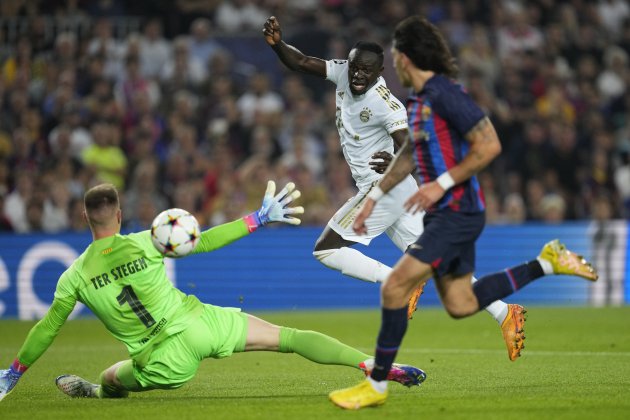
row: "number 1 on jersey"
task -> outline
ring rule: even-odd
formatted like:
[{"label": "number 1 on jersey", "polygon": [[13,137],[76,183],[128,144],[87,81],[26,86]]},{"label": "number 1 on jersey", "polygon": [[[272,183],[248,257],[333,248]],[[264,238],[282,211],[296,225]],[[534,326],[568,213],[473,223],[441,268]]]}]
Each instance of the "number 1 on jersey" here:
[{"label": "number 1 on jersey", "polygon": [[135,293],[130,285],[128,285],[123,287],[122,291],[117,297],[118,304],[122,306],[126,303],[128,303],[133,311],[143,324],[148,328],[152,326],[156,323],[154,319],[151,315],[142,304]]}]

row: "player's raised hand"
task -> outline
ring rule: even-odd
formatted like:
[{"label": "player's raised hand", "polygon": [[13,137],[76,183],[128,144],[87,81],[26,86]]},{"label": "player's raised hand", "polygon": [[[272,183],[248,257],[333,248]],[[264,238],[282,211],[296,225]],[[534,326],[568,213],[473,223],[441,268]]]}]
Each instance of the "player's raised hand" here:
[{"label": "player's raised hand", "polygon": [[385,151],[380,151],[375,153],[371,157],[372,159],[369,163],[371,169],[380,174],[383,174],[386,170],[393,158],[393,155]]},{"label": "player's raised hand", "polygon": [[299,190],[295,189],[295,184],[291,182],[287,183],[285,187],[277,194],[275,194],[276,186],[274,181],[268,181],[267,188],[263,200],[262,207],[256,214],[261,226],[271,222],[281,222],[294,225],[300,225],[301,219],[293,217],[289,215],[304,214],[304,208],[300,206],[292,207],[288,206],[296,199],[299,198],[301,194]]},{"label": "player's raised hand", "polygon": [[263,28],[263,33],[265,37],[266,42],[271,46],[278,44],[282,39],[282,34],[280,24],[275,16],[270,16],[266,21]]},{"label": "player's raised hand", "polygon": [[11,391],[15,386],[23,374],[11,368],[4,370],[0,370],[0,401],[6,397]]}]

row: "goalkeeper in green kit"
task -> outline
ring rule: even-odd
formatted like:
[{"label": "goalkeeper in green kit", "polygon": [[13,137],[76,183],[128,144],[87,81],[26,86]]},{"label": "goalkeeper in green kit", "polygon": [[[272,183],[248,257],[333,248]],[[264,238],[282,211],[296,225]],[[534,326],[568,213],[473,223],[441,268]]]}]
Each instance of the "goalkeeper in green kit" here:
[{"label": "goalkeeper in green kit", "polygon": [[[173,286],[167,277],[162,254],[152,245],[150,231],[120,235],[122,215],[117,191],[112,184],[102,184],[87,190],[84,199],[84,214],[93,235],[93,242],[59,278],[52,304],[47,313],[31,330],[9,369],[0,370],[0,401],[13,389],[23,374],[49,347],[78,301],[88,306],[112,334],[117,339],[126,345],[130,358],[103,370],[96,385],[75,375],[61,375],[55,380],[59,390],[72,397],[119,398],[128,396],[129,392],[178,388],[194,377],[201,361],[206,358],[223,358],[235,353],[249,351],[273,351],[298,354],[316,363],[348,366],[361,370],[368,376],[373,367],[373,358],[330,337],[313,331],[305,331],[274,325],[234,308],[224,308],[202,303],[194,296],[185,294]],[[258,228],[272,222],[281,222],[297,225],[301,221],[291,215],[303,213],[303,208],[289,206],[300,194],[291,182],[275,196],[275,184],[270,181],[260,210],[237,220],[204,231],[194,253],[209,252],[227,245],[253,232]],[[419,385],[426,377],[422,370],[406,365],[395,365],[387,378],[407,386]]]}]

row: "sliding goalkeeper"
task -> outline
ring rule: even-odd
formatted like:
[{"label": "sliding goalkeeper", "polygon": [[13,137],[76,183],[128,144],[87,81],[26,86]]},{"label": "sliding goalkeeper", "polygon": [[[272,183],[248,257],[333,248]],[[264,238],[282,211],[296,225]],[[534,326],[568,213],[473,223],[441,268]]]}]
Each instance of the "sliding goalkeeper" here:
[{"label": "sliding goalkeeper", "polygon": [[[162,255],[152,245],[149,231],[120,235],[122,217],[117,189],[112,184],[102,184],[88,190],[84,197],[84,214],[93,235],[93,241],[83,253],[60,277],[51,307],[45,316],[31,330],[9,369],[0,370],[0,401],[11,392],[24,373],[49,347],[78,301],[86,304],[104,324],[114,337],[126,345],[130,358],[104,370],[96,384],[74,375],[61,375],[55,380],[59,390],[72,397],[109,398],[127,397],[129,392],[179,388],[194,377],[201,361],[206,358],[223,358],[243,351],[273,351],[298,354],[316,363],[348,366],[361,370],[368,376],[374,365],[371,357],[328,336],[312,331],[305,331],[274,325],[234,308],[224,308],[202,303],[194,296],[185,294],[173,286],[167,278]],[[289,206],[300,194],[291,182],[275,196],[275,184],[270,181],[260,210],[235,221],[214,227],[203,232],[195,253],[209,252],[227,245],[272,222],[281,222],[296,225],[301,221],[293,216],[304,212],[303,208]],[[423,371],[412,366],[394,365],[387,378],[407,386],[419,385],[426,377]]]}]

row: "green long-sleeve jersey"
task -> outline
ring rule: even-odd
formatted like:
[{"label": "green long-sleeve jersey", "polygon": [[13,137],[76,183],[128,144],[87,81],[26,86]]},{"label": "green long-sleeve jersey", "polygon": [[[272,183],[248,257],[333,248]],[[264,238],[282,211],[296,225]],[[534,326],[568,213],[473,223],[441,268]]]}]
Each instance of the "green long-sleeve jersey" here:
[{"label": "green long-sleeve jersey", "polygon": [[[58,282],[51,307],[45,316],[32,329],[18,354],[19,362],[29,367],[45,352],[72,311],[77,301],[85,303],[104,324],[114,337],[125,344],[131,357],[138,358],[146,350],[162,339],[183,330],[201,313],[202,303],[194,296],[185,294],[173,286],[167,277],[162,255],[152,245],[150,231],[124,235],[118,234],[93,241],[87,248],[61,276]],[[202,233],[199,243],[193,253],[210,252],[249,234],[247,224],[241,219],[208,230]]]}]

